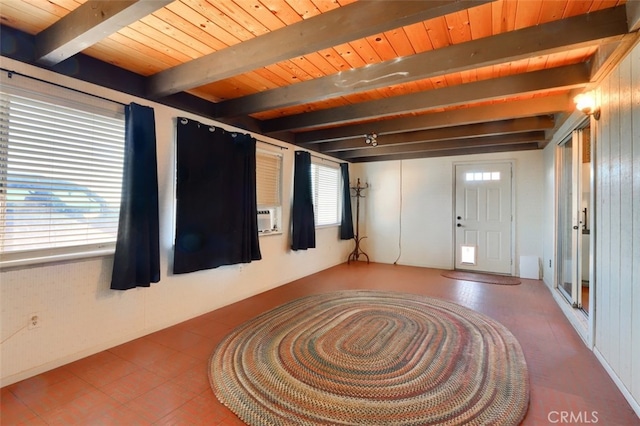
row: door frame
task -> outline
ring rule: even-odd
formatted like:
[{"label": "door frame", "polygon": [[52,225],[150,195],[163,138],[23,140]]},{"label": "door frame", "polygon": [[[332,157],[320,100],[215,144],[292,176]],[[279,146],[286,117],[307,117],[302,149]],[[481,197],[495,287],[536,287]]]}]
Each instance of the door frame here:
[{"label": "door frame", "polygon": [[[579,111],[575,111],[569,117],[554,136],[550,142],[554,147],[553,161],[554,175],[553,183],[554,187],[554,214],[553,233],[554,237],[553,252],[553,267],[551,271],[551,280],[547,284],[555,301],[587,347],[593,350],[595,341],[596,313],[595,301],[596,297],[596,283],[595,259],[597,255],[596,245],[597,231],[595,225],[598,212],[596,201],[596,183],[599,178],[596,165],[597,159],[597,153],[596,146],[598,142],[598,122],[591,117],[586,117]],[[558,151],[565,140],[571,135],[573,131],[587,125],[587,121],[591,129],[591,139],[590,143],[591,155],[591,176],[590,183],[591,189],[590,206],[592,211],[588,218],[591,233],[590,244],[590,266],[589,270],[590,290],[592,296],[589,301],[589,315],[585,316],[580,310],[571,307],[557,289],[556,285],[559,279],[558,269],[556,265],[561,254],[558,252],[559,224],[559,178]]]},{"label": "door frame", "polygon": [[497,164],[509,164],[511,171],[510,181],[511,187],[511,224],[510,253],[512,261],[510,267],[510,275],[515,277],[516,257],[516,242],[516,187],[515,183],[516,179],[516,161],[513,159],[497,159],[495,160],[458,161],[452,162],[452,210],[451,221],[453,254],[452,261],[452,269],[455,269],[456,259],[458,255],[456,243],[456,193],[457,189],[456,184],[456,170],[457,166]]},{"label": "door frame", "polygon": [[[583,310],[581,286],[582,277],[583,241],[582,227],[585,225],[580,214],[580,204],[583,191],[582,180],[582,173],[583,169],[582,158],[584,148],[584,136],[587,130],[590,134],[590,128],[585,127],[585,123],[573,130],[558,146],[557,155],[557,216],[556,226],[558,229],[555,244],[558,255],[556,259],[556,269],[554,287],[565,297],[572,308],[577,309],[586,315],[589,309]],[[569,217],[562,217],[560,206],[565,204],[569,211]],[[571,140],[571,156],[567,156],[565,147]],[[563,249],[565,247],[570,250],[570,259],[566,258]],[[567,266],[570,266],[570,282],[566,281]],[[569,186],[571,197],[567,199],[565,192]],[[563,284],[570,284],[571,290],[570,294]],[[570,182],[564,182],[562,178],[570,176]],[[570,231],[569,241],[567,241],[566,230]],[[591,201],[587,210],[593,212]],[[566,171],[567,159],[571,162]]]}]

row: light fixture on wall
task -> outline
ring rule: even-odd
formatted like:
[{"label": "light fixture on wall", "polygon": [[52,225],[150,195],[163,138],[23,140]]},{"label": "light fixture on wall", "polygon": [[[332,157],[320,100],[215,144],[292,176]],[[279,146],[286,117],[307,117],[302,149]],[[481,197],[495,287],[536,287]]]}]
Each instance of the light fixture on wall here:
[{"label": "light fixture on wall", "polygon": [[581,111],[587,115],[592,115],[598,121],[600,117],[600,108],[597,106],[594,92],[590,91],[578,95],[574,97],[574,103],[576,104],[576,108]]},{"label": "light fixture on wall", "polygon": [[371,146],[375,147],[378,145],[377,140],[377,134],[375,133],[370,133],[364,135],[366,143],[371,145]]}]

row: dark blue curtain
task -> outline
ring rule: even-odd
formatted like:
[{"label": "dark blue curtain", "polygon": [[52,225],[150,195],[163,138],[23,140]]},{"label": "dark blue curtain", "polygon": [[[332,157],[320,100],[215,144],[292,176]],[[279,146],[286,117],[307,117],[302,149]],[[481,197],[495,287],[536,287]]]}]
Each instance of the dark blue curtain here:
[{"label": "dark blue curtain", "polygon": [[248,135],[229,131],[178,117],[177,135],[176,233],[173,272],[179,274],[261,259],[258,237],[256,193],[256,140]]},{"label": "dark blue curtain", "polygon": [[315,232],[314,213],[312,195],[311,168],[311,156],[309,152],[303,151],[295,151],[294,168],[294,183],[293,196],[292,219],[292,250],[305,250],[309,248],[315,248]]},{"label": "dark blue curtain", "polygon": [[341,215],[340,235],[340,239],[347,240],[354,238],[354,233],[351,200],[349,182],[349,174],[348,163],[341,163],[340,166],[342,178],[343,190],[342,210]]},{"label": "dark blue curtain", "polygon": [[117,240],[112,274],[111,289],[124,290],[138,287],[147,287],[160,280],[159,237],[158,186],[154,109],[132,103],[125,107],[125,147],[122,192]]}]

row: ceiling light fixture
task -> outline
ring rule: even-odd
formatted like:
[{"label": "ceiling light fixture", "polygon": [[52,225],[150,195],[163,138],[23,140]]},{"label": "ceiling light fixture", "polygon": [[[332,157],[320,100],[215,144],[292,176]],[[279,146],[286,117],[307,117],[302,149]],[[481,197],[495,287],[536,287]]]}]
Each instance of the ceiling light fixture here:
[{"label": "ceiling light fixture", "polygon": [[594,92],[590,91],[585,93],[580,94],[574,97],[574,103],[576,104],[576,108],[584,113],[584,114],[594,116],[595,120],[599,120],[600,116],[600,108],[596,104],[595,96]]},{"label": "ceiling light fixture", "polygon": [[375,133],[370,133],[364,135],[366,143],[371,145],[371,146],[375,147],[378,145],[377,140],[377,134]]}]

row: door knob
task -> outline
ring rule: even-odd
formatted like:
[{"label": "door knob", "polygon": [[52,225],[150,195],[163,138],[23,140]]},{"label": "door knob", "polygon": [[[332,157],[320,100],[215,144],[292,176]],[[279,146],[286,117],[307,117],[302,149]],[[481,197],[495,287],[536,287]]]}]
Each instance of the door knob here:
[{"label": "door knob", "polygon": [[455,226],[460,227],[461,227],[463,226],[459,223]]},{"label": "door knob", "polygon": [[463,218],[461,216],[457,216],[457,219],[460,220]]}]

